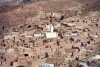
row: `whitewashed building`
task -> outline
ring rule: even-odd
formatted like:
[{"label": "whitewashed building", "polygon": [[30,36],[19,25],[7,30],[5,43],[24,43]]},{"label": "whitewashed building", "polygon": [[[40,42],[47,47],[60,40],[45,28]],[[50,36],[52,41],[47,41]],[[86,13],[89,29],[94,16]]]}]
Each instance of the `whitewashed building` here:
[{"label": "whitewashed building", "polygon": [[71,36],[78,36],[78,34],[76,33],[72,33]]},{"label": "whitewashed building", "polygon": [[12,39],[14,38],[10,35],[6,35],[8,36],[4,36],[5,41],[6,40],[8,39]]},{"label": "whitewashed building", "polygon": [[44,67],[54,67],[54,64],[51,64],[45,63],[41,66]]},{"label": "whitewashed building", "polygon": [[40,33],[41,34],[34,34],[34,37],[43,37],[44,35]]},{"label": "whitewashed building", "polygon": [[56,32],[45,32],[44,36],[47,38],[57,38],[58,37],[58,33]]},{"label": "whitewashed building", "polygon": [[55,26],[51,25],[50,30],[50,32],[54,32],[54,27]]},{"label": "whitewashed building", "polygon": [[51,25],[46,25],[46,30],[49,31],[50,31],[50,29]]},{"label": "whitewashed building", "polygon": [[51,23],[50,25],[46,25],[46,30],[52,32],[54,31],[54,27]]},{"label": "whitewashed building", "polygon": [[93,59],[98,60],[100,59],[100,55],[95,55],[93,58]]}]

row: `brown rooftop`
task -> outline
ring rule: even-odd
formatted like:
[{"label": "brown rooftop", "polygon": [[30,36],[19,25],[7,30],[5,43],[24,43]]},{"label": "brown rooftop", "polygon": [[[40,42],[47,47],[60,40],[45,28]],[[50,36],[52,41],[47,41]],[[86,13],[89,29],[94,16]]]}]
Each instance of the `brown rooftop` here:
[{"label": "brown rooftop", "polygon": [[71,53],[75,51],[75,49],[65,49],[66,54],[67,53]]},{"label": "brown rooftop", "polygon": [[46,63],[51,63],[55,64],[56,63],[63,62],[64,60],[65,59],[57,58],[47,58]]}]

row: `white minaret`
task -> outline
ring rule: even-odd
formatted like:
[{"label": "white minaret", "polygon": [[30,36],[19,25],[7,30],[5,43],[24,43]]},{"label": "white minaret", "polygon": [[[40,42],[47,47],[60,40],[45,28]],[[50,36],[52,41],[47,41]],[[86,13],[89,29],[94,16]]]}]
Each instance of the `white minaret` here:
[{"label": "white minaret", "polygon": [[51,23],[50,31],[53,32],[54,31],[54,27]]}]

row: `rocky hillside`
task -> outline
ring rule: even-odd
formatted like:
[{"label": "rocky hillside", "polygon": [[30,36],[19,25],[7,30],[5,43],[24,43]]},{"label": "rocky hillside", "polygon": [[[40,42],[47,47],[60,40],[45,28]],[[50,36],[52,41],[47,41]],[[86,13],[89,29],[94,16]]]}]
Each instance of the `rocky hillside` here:
[{"label": "rocky hillside", "polygon": [[[33,19],[32,21],[30,20],[31,22],[35,22],[36,21],[36,18],[34,21],[34,17],[35,19],[36,17],[38,21],[39,19],[40,21],[40,15],[42,15],[43,18],[43,15],[51,13],[61,13],[59,14],[65,17],[63,18],[66,18],[79,15],[86,15],[90,12],[97,11],[99,12],[100,5],[100,1],[98,0],[91,0],[93,1],[89,0],[14,0],[13,2],[5,3],[0,3],[0,23],[1,27],[0,25],[0,30],[2,30],[2,27],[8,28],[11,27],[22,24],[25,24],[27,21],[28,20],[31,18]],[[42,14],[41,13],[41,11],[43,11]]]}]

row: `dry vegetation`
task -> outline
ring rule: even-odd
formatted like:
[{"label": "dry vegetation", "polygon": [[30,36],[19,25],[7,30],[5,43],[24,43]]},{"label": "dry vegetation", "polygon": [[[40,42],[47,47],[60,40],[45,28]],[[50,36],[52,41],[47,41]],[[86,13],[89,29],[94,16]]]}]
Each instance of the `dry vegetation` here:
[{"label": "dry vegetation", "polygon": [[[85,14],[91,11],[92,9],[92,11],[96,10],[94,11],[99,11],[99,5],[100,5],[98,0],[91,0],[93,1],[87,0],[62,0],[64,1],[60,0],[59,1],[57,0],[37,0],[40,2],[38,2],[35,0],[33,0],[33,2],[29,4],[25,4],[21,5],[23,3],[19,2],[22,0],[18,0],[17,3],[17,4],[20,3],[20,4],[16,6],[16,5],[11,6],[12,2],[11,4],[7,3],[7,5],[0,3],[1,7],[0,5],[0,25],[1,25],[0,27],[5,26],[8,28],[9,27],[15,26],[18,25],[25,23],[26,23],[26,19],[30,17],[35,17],[38,13],[38,11],[42,11],[40,10],[47,12],[60,12],[65,13],[65,16],[70,16],[68,17],[73,16],[76,15],[72,13],[74,12],[81,11],[82,9],[83,14]],[[15,5],[15,2],[14,3]]]}]

